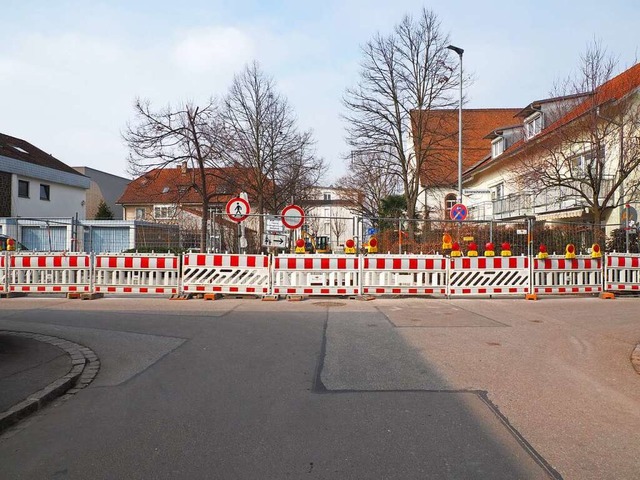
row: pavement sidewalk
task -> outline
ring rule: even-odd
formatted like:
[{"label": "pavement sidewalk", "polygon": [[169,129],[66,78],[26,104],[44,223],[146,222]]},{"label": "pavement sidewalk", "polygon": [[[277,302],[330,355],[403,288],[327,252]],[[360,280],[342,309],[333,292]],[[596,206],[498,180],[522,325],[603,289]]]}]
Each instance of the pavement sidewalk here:
[{"label": "pavement sidewalk", "polygon": [[93,362],[98,365],[90,370],[92,380],[99,367],[98,361],[92,351],[84,347],[56,337],[26,332],[0,331],[0,433],[4,430],[26,416],[38,410],[54,399],[62,395],[79,384],[86,385],[85,367]]}]

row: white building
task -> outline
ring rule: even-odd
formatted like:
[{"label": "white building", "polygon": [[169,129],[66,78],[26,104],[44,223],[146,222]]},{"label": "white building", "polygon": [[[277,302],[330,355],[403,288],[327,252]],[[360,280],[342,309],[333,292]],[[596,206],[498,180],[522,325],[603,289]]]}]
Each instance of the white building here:
[{"label": "white building", "polygon": [[51,155],[23,140],[0,133],[0,217],[61,217],[85,219],[85,196],[91,180]]},{"label": "white building", "polygon": [[357,216],[354,212],[353,206],[345,189],[330,186],[328,187],[316,187],[310,197],[310,198],[300,203],[305,211],[305,227],[309,233],[318,236],[325,236],[329,238],[329,244],[334,252],[343,250],[346,239],[353,239],[359,236],[358,232],[360,228]]}]

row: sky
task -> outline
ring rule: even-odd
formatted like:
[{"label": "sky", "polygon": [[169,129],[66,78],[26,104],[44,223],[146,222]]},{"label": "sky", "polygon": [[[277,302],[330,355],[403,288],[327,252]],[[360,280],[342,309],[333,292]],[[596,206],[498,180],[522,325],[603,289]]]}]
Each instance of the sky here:
[{"label": "sky", "polygon": [[594,37],[619,60],[619,72],[633,65],[640,55],[638,28],[640,4],[637,0],[546,0],[509,2],[466,0],[421,1],[403,0],[325,0],[321,2],[258,0],[186,0],[178,1],[152,0],[94,1],[88,0],[0,0],[3,19],[0,40],[0,132],[26,140],[71,166],[87,166],[127,178],[127,149],[121,135],[132,118],[135,98],[149,99],[155,108],[186,101],[205,102],[212,96],[225,96],[234,75],[256,59],[294,109],[301,130],[313,130],[317,153],[332,166],[324,183],[329,184],[346,172],[343,158],[347,153],[342,101],[345,89],[357,83],[362,46],[377,33],[387,34],[407,14],[419,15],[423,6],[435,11],[452,43],[464,49],[464,70],[475,78],[466,91],[468,108],[518,108],[549,95],[555,81],[568,76],[578,66],[580,56]]}]

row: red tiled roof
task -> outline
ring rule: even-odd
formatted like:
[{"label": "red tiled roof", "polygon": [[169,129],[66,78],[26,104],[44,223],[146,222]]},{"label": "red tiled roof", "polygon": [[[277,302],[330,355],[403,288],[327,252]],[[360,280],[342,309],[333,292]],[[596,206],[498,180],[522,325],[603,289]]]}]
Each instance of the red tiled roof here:
[{"label": "red tiled roof", "polygon": [[[181,167],[173,168],[154,169],[130,182],[117,203],[122,204],[158,204],[162,203],[171,204],[176,203],[196,205],[202,205],[202,196],[192,185],[199,185],[201,176],[198,170],[188,169],[184,173]],[[249,173],[247,169],[228,167],[230,168],[206,168],[205,173],[208,184],[207,188],[209,193],[214,195],[210,201],[214,203],[225,203],[240,192],[241,186],[247,183],[242,181]]]},{"label": "red tiled roof", "polygon": [[[515,143],[499,156],[496,160],[503,160],[523,151],[533,148],[541,142],[545,140],[552,134],[556,132],[595,108],[620,99],[624,97],[639,87],[640,87],[640,62],[600,86],[592,94],[587,94],[587,98],[556,121],[543,130],[541,133],[532,139],[528,140],[523,139]],[[493,159],[486,159],[485,161],[477,164],[471,170],[491,163]]]},{"label": "red tiled roof", "polygon": [[[428,158],[424,163],[420,175],[422,184],[431,186],[448,185],[455,183],[457,176],[458,154],[458,109],[443,109],[437,110],[412,112],[414,138],[415,138],[418,118],[427,123],[422,125],[429,133],[423,141],[423,148],[428,150]],[[491,153],[491,140],[485,138],[487,134],[505,125],[513,125],[514,117],[521,109],[513,108],[496,108],[494,109],[463,109],[462,116],[463,121],[462,152],[462,158],[463,170],[471,167]]]}]

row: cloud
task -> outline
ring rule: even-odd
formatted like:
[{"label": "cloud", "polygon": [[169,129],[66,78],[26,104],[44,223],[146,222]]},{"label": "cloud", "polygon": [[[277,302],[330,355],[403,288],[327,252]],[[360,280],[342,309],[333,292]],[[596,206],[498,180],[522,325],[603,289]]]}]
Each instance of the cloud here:
[{"label": "cloud", "polygon": [[233,27],[210,27],[193,30],[183,33],[173,48],[172,53],[173,62],[179,67],[195,73],[204,73],[209,71],[230,70],[238,70],[255,55],[255,44],[252,38],[240,29]]}]

